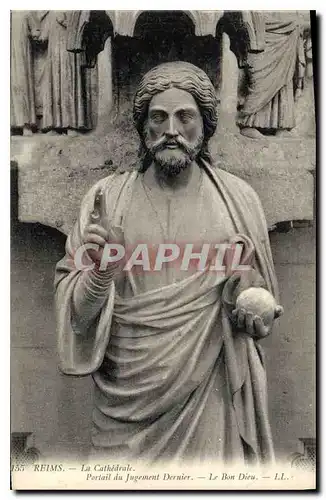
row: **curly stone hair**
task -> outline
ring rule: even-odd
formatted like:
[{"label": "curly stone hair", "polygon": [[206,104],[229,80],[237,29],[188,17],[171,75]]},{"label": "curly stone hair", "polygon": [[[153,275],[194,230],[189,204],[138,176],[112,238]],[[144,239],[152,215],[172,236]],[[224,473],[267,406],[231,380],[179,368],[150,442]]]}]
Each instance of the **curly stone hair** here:
[{"label": "curly stone hair", "polygon": [[208,142],[216,130],[218,117],[217,108],[217,99],[215,90],[211,81],[205,72],[191,63],[180,61],[159,64],[145,74],[139,85],[134,98],[133,111],[133,117],[135,126],[139,134],[141,140],[140,155],[143,161],[143,171],[148,167],[149,160],[144,140],[144,128],[147,118],[149,104],[152,98],[157,94],[171,88],[177,88],[190,93],[196,101],[203,118],[204,138],[202,147],[197,157],[198,160],[203,159],[212,163],[210,154],[208,150]]}]

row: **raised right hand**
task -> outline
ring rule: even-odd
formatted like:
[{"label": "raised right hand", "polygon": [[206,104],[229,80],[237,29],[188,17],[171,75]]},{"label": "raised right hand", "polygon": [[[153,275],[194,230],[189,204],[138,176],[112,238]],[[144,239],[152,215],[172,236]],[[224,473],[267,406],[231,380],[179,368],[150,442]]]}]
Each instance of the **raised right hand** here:
[{"label": "raised right hand", "polygon": [[[104,195],[100,188],[98,190],[95,196],[93,212],[90,214],[89,223],[86,227],[84,232],[83,241],[84,244],[89,243],[93,243],[99,246],[99,250],[88,249],[87,253],[96,266],[99,266],[101,261],[104,249],[106,243],[114,243],[123,244],[124,239],[121,227],[114,227],[110,228],[108,224],[108,217]],[[116,263],[111,266],[113,267],[117,267]]]}]

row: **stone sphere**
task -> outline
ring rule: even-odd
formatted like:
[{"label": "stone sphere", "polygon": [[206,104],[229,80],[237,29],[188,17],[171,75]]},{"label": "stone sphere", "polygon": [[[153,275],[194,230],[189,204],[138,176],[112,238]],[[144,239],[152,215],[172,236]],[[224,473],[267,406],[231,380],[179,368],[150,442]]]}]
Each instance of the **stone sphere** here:
[{"label": "stone sphere", "polygon": [[268,291],[263,288],[258,288],[252,287],[240,293],[237,299],[236,304],[236,309],[241,308],[248,312],[261,317],[265,325],[266,324],[270,324],[274,318],[277,304],[272,294]]}]

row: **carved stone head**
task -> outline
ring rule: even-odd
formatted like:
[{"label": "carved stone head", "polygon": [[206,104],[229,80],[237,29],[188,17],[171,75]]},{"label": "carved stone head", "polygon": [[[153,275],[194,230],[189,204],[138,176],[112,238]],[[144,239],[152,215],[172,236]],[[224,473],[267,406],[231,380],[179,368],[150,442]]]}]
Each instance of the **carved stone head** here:
[{"label": "carved stone head", "polygon": [[[162,64],[157,66],[144,75],[135,94],[133,112],[134,122],[141,140],[141,146],[140,155],[143,160],[143,169],[148,168],[151,157],[147,139],[147,133],[150,120],[149,113],[153,99],[157,100],[157,96],[164,93],[167,97],[167,92],[176,89],[170,99],[175,99],[180,95],[180,103],[191,105],[191,100],[201,117],[200,136],[198,127],[198,137],[193,137],[193,141],[188,143],[182,139],[192,139],[186,134],[180,134],[180,145],[190,152],[190,159],[193,154],[197,160],[204,159],[210,162],[210,156],[208,150],[208,142],[216,130],[217,122],[217,99],[214,87],[206,73],[199,68],[187,62],[178,61]],[[167,99],[162,99],[162,103],[167,104]],[[174,112],[170,105],[170,113]],[[178,136],[174,140],[179,141]]]}]

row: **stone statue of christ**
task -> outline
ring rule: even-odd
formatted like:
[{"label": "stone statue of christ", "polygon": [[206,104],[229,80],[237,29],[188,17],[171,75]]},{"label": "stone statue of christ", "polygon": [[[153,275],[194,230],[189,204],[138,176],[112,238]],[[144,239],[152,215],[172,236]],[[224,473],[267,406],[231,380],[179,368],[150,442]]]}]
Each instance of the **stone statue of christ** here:
[{"label": "stone statue of christ", "polygon": [[[256,193],[244,181],[214,166],[208,150],[208,143],[217,128],[217,101],[214,88],[207,75],[197,67],[184,61],[158,65],[144,76],[135,95],[133,117],[141,141],[140,168],[136,171],[112,174],[92,187],[83,200],[78,220],[67,240],[65,257],[57,264],[55,284],[59,350],[62,372],[68,375],[92,375],[96,387],[91,434],[93,452],[106,459],[112,457],[200,463],[207,460],[225,463],[268,463],[274,459],[271,431],[268,418],[266,377],[260,339],[271,333],[273,320],[281,314],[282,308],[276,304],[268,321],[248,309],[236,307],[237,296],[249,288],[266,289],[277,301],[277,286],[264,214]],[[182,246],[192,242],[196,248],[204,243],[240,243],[242,248],[241,262],[247,264],[247,272],[219,273],[191,265],[186,270],[175,262],[167,263],[157,272],[137,265],[123,271],[117,262],[110,262],[103,271],[99,266],[106,242],[118,241],[129,249],[142,242],[153,250],[162,242]],[[78,248],[86,244],[95,246],[87,251],[87,258],[93,265],[84,270],[76,268],[74,257]]]}]

